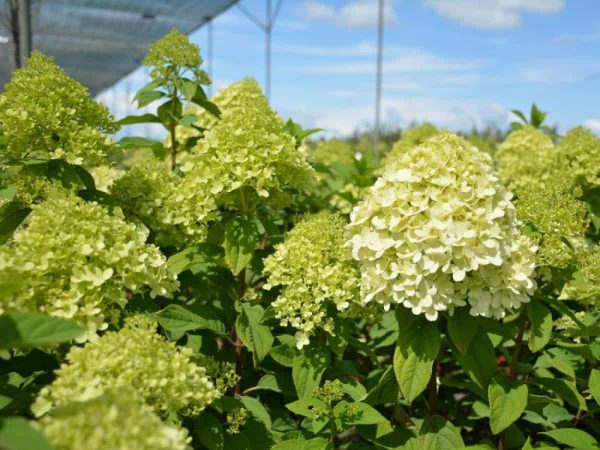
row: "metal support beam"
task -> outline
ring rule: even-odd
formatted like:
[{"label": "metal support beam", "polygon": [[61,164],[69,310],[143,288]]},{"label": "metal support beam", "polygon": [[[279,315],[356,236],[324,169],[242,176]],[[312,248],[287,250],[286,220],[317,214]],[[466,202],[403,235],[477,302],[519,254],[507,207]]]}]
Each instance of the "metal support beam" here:
[{"label": "metal support beam", "polygon": [[265,21],[263,22],[259,19],[240,3],[237,3],[238,8],[265,33],[265,94],[268,100],[270,99],[271,89],[271,59],[272,37],[272,31],[283,2],[283,0],[278,0],[274,10],[272,7],[272,0],[266,0],[266,8]]},{"label": "metal support beam", "polygon": [[18,0],[18,21],[20,41],[19,43],[20,61],[21,65],[24,65],[32,50],[31,16],[31,9],[30,0]]},{"label": "metal support beam", "polygon": [[381,102],[382,80],[382,68],[383,46],[384,14],[384,0],[379,0],[377,44],[377,65],[376,82],[375,105],[374,143],[374,151],[373,155],[374,163],[377,164],[379,160],[379,146],[381,131]]}]

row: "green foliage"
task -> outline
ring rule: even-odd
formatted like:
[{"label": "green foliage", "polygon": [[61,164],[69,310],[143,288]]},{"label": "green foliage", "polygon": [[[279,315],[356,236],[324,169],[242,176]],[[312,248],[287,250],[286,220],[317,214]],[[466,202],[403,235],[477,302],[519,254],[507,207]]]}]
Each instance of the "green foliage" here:
[{"label": "green foliage", "polygon": [[[600,380],[600,198],[598,138],[583,128],[573,130],[555,144],[541,131],[545,114],[535,108],[529,123],[499,143],[475,132],[466,140],[427,124],[406,131],[378,169],[371,162],[372,147],[365,139],[328,140],[317,147],[303,139],[312,133],[290,119],[286,124],[271,108],[256,81],[244,78],[207,99],[203,88],[209,81],[202,69],[199,49],[175,30],[153,45],[146,60],[153,80],[135,95],[139,107],[159,106],[152,112],[123,118],[121,124],[160,123],[170,132],[165,143],[131,136],[119,142],[129,156],[115,164],[108,134],[117,128],[104,108],[91,101],[84,90],[47,59],[35,54],[28,68],[17,72],[1,98],[28,98],[21,111],[3,103],[0,133],[0,364],[0,449],[100,450],[163,449],[223,450],[510,449],[599,448]],[[48,119],[65,153],[43,127],[43,114],[61,113]],[[43,98],[44,86],[57,88]]]}]

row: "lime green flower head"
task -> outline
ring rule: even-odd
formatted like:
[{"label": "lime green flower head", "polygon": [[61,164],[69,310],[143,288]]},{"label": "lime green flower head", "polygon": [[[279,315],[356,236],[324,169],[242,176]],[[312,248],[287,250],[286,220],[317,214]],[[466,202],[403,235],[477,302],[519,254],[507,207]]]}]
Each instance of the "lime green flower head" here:
[{"label": "lime green flower head", "polygon": [[590,221],[586,203],[581,200],[583,193],[580,187],[575,184],[573,178],[556,175],[545,180],[538,180],[520,188],[516,205],[518,218],[533,227],[535,238],[539,247],[537,254],[538,265],[565,268],[573,261],[576,256],[574,249],[576,242],[583,240]]},{"label": "lime green flower head", "polygon": [[182,169],[192,184],[204,185],[211,179],[211,193],[219,195],[221,204],[228,205],[237,202],[240,192],[250,192],[249,203],[254,204],[265,201],[269,197],[273,198],[290,189],[304,190],[314,176],[314,171],[296,149],[294,138],[285,131],[283,121],[270,107],[262,92],[240,96],[238,103],[223,110],[221,119],[210,129],[192,150],[193,156],[190,160],[183,164]]},{"label": "lime green flower head", "polygon": [[282,326],[290,325],[298,330],[296,334],[297,347],[301,348],[309,343],[309,338],[320,328],[332,334],[334,325],[333,319],[328,312],[329,306],[341,313],[349,311],[352,303],[358,303],[358,284],[359,274],[355,265],[344,247],[344,231],[345,221],[341,216],[324,213],[306,217],[288,233],[284,242],[276,246],[276,252],[266,259],[264,270],[268,278],[264,288],[269,290],[275,287],[280,287],[279,296],[272,304],[276,312],[276,317],[281,320]]},{"label": "lime green flower head", "polygon": [[318,143],[316,147],[312,152],[311,156],[311,160],[318,163],[326,165],[330,165],[335,162],[347,165],[352,164],[355,159],[355,154],[356,152],[350,144],[344,141],[334,138]]},{"label": "lime green flower head", "polygon": [[127,214],[136,217],[154,231],[156,242],[163,246],[174,246],[178,248],[205,240],[207,232],[207,223],[215,217],[216,211],[215,197],[210,191],[209,179],[208,175],[203,183],[197,179],[191,188],[189,181],[180,175],[172,172],[163,161],[149,158],[133,166],[113,184],[110,192],[120,203]]},{"label": "lime green flower head", "polygon": [[87,344],[83,347],[72,347],[66,358],[66,362],[56,372],[56,379],[41,390],[31,409],[37,417],[73,401],[86,401],[97,397],[112,389],[130,389],[147,403],[158,415],[166,417],[178,414],[189,415],[196,415],[220,395],[206,375],[206,370],[190,361],[193,351],[186,347],[180,347],[157,334],[157,324],[147,317],[139,315],[126,319],[124,328],[116,332],[108,332],[95,342]]},{"label": "lime green flower head", "polygon": [[582,127],[578,127],[569,131],[561,140],[557,145],[549,166],[548,177],[558,173],[562,178],[566,174],[572,177],[585,189],[587,189],[600,186],[600,139],[592,132]]},{"label": "lime green flower head", "polygon": [[85,401],[73,401],[55,410],[35,424],[44,433],[55,450],[132,450],[136,449],[169,450],[186,450],[191,439],[186,429],[175,425],[167,425],[138,397],[126,389],[108,391],[98,397]]},{"label": "lime green flower head", "polygon": [[200,50],[198,46],[190,42],[187,36],[174,29],[172,29],[163,37],[149,46],[149,54],[142,60],[142,64],[151,68],[150,76],[152,79],[161,83],[167,83],[174,81],[174,77],[180,76],[186,71],[191,71],[199,84],[210,84],[209,78],[205,71],[198,69],[203,61],[200,55]]},{"label": "lime green flower head", "polygon": [[539,178],[544,166],[551,155],[554,151],[554,147],[551,138],[539,130],[530,126],[526,126],[510,133],[506,139],[498,148],[497,152],[500,178],[507,188],[518,195],[520,189]]},{"label": "lime green flower head", "polygon": [[86,88],[70,77],[47,56],[35,50],[27,61],[27,66],[15,71],[10,82],[6,84],[4,93],[0,94],[0,129],[7,139],[7,145],[3,151],[5,159],[24,159],[30,157],[40,158],[63,159],[72,164],[101,164],[112,149],[112,142],[105,134],[115,132],[118,128],[113,123],[114,117],[110,115],[108,109],[91,98]]},{"label": "lime green flower head", "polygon": [[111,165],[107,164],[91,168],[89,172],[93,176],[95,183],[96,189],[105,192],[109,192],[114,182],[124,175],[126,173],[123,170]]},{"label": "lime green flower head", "polygon": [[520,234],[510,194],[505,191],[492,171],[489,157],[463,139],[448,132],[443,132],[401,155],[376,182],[364,199],[352,210],[349,228],[352,237],[347,243],[360,266],[362,295],[365,302],[379,302],[387,309],[393,301],[411,309],[414,314],[424,314],[428,320],[436,320],[439,312],[469,303],[471,315],[502,317],[510,310],[528,301],[534,289],[534,251],[528,239]]},{"label": "lime green flower head", "polygon": [[424,142],[439,133],[439,132],[435,126],[427,122],[421,125],[403,132],[400,139],[395,143],[391,151],[385,155],[380,166],[385,169],[389,165],[394,163],[401,155]]},{"label": "lime green flower head", "polygon": [[109,319],[127,303],[127,291],[136,292],[150,291],[151,295],[168,295],[177,288],[176,276],[167,271],[166,259],[156,246],[146,244],[147,232],[113,215],[96,203],[86,202],[70,193],[57,188],[48,193],[45,201],[33,206],[26,226],[16,232],[9,246],[0,246],[0,277],[5,280],[21,280],[23,284],[20,290],[0,300],[0,313],[17,310],[37,311],[59,317],[73,319],[86,327],[87,331],[80,340],[97,338],[96,332],[107,328]]},{"label": "lime green flower head", "polygon": [[584,305],[594,307],[600,306],[600,248],[597,247],[593,249],[580,249],[577,253],[577,257],[576,261],[578,269],[571,280],[564,286],[560,296],[561,299],[575,300]]}]

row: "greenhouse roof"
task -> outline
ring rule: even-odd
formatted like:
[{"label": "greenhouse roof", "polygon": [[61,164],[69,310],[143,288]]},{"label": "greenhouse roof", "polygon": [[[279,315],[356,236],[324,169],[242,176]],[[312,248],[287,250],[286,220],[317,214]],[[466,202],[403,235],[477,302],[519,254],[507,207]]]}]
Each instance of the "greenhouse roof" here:
[{"label": "greenhouse roof", "polygon": [[[72,76],[88,87],[93,95],[110,86],[139,66],[147,51],[147,45],[158,39],[174,27],[187,35],[234,4],[237,0],[31,0],[32,47],[53,56],[56,62]],[[9,1],[0,1],[0,90],[10,77],[13,48],[11,40]]]}]

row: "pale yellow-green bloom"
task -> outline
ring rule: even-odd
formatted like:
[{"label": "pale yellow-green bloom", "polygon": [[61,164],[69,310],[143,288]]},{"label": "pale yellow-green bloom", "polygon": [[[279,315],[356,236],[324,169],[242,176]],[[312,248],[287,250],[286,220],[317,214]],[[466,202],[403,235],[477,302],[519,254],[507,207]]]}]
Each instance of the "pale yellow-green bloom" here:
[{"label": "pale yellow-green bloom", "polygon": [[414,128],[409,129],[403,132],[400,139],[395,143],[391,151],[385,155],[380,165],[383,171],[389,165],[393,164],[401,155],[439,133],[439,130],[433,125],[427,122]]},{"label": "pale yellow-green bloom", "polygon": [[600,249],[597,247],[593,249],[587,249],[578,251],[576,260],[578,269],[571,280],[564,286],[560,296],[561,299],[571,299],[576,300],[585,305],[596,307],[600,304]]},{"label": "pale yellow-green bloom", "polygon": [[72,164],[98,164],[104,162],[107,155],[113,150],[112,143],[106,134],[115,132],[118,128],[113,123],[114,118],[110,114],[107,108],[90,98],[88,90],[65,73],[61,68],[54,64],[53,59],[35,50],[27,61],[26,67],[16,70],[0,97],[0,128],[8,142],[3,152],[3,160],[17,159],[40,158],[63,159]]},{"label": "pale yellow-green bloom", "polygon": [[335,162],[347,165],[352,164],[355,159],[355,149],[347,142],[332,137],[331,139],[317,143],[315,148],[310,155],[310,159],[315,162],[326,165],[330,165]]},{"label": "pale yellow-green bloom", "polygon": [[334,322],[330,312],[330,308],[339,313],[348,312],[353,303],[358,303],[358,284],[359,274],[355,265],[344,247],[344,230],[345,222],[342,217],[323,212],[306,218],[299,223],[288,233],[284,242],[277,245],[275,253],[265,260],[264,270],[268,278],[264,288],[269,290],[276,287],[280,288],[279,295],[272,305],[282,326],[291,326],[297,330],[296,335],[297,347],[301,348],[309,343],[309,339],[319,328],[333,334]]},{"label": "pale yellow-green bloom", "polygon": [[500,179],[510,191],[519,195],[519,190],[533,182],[540,179],[541,175],[542,169],[554,151],[554,147],[551,138],[539,130],[530,126],[526,126],[510,133],[506,139],[498,148],[497,154]]},{"label": "pale yellow-green bloom", "polygon": [[430,320],[437,319],[439,312],[469,303],[471,314],[499,318],[528,301],[536,286],[534,280],[534,250],[528,238],[520,234],[510,193],[506,192],[492,171],[490,157],[463,139],[450,133],[442,132],[419,146],[405,152],[386,170],[363,200],[352,211],[349,229],[351,237],[347,244],[360,265],[362,294],[365,302],[378,302],[388,309],[391,303],[397,303]]},{"label": "pale yellow-green bloom", "polygon": [[93,176],[95,183],[96,189],[105,192],[109,192],[114,182],[124,175],[125,171],[114,166],[108,165],[101,165],[96,167],[91,168],[89,172]]},{"label": "pale yellow-green bloom", "polygon": [[568,176],[573,178],[582,188],[587,189],[600,186],[600,139],[592,132],[582,127],[576,127],[568,132],[557,145],[548,166],[546,176],[552,177],[556,176],[563,177]]},{"label": "pale yellow-green bloom", "polygon": [[127,302],[127,292],[148,292],[153,296],[159,295],[168,296],[177,288],[176,276],[168,272],[165,258],[156,246],[146,244],[147,232],[111,214],[99,204],[84,201],[73,194],[56,187],[47,193],[47,199],[33,207],[25,226],[16,231],[9,245],[0,246],[0,280],[21,280],[23,284],[19,290],[0,299],[0,314],[7,311],[38,311],[54,316],[72,319],[85,326],[87,330],[80,340],[95,339],[98,330],[104,330]]},{"label": "pale yellow-green bloom", "polygon": [[218,204],[245,210],[251,209],[260,203],[279,200],[292,190],[303,191],[314,177],[314,171],[296,149],[294,138],[283,129],[284,124],[280,118],[270,107],[265,97],[258,91],[251,90],[222,110],[222,117],[204,136],[192,150],[192,157],[182,165],[186,185],[185,189],[193,190],[200,186],[210,185],[210,193],[219,197]]},{"label": "pale yellow-green bloom", "polygon": [[109,390],[97,397],[84,401],[72,401],[58,408],[34,424],[44,433],[55,450],[186,450],[191,440],[186,429],[175,424],[167,425],[139,398],[126,388],[115,390]]},{"label": "pale yellow-green bloom", "polygon": [[[201,84],[211,84],[207,73],[199,68],[203,61],[200,55],[200,50],[198,46],[190,42],[187,36],[174,29],[172,29],[163,37],[149,46],[149,53],[142,61],[143,65],[151,67],[150,77],[156,81],[170,83],[173,76],[181,76],[181,71],[190,71],[195,77],[197,82]],[[179,73],[174,73],[175,68]]]},{"label": "pale yellow-green bloom", "polygon": [[193,351],[186,347],[179,347],[156,333],[156,323],[144,316],[134,316],[126,319],[124,328],[117,332],[107,332],[96,342],[88,343],[83,347],[72,347],[66,358],[66,362],[56,371],[56,379],[42,389],[32,407],[34,414],[39,417],[54,409],[74,401],[86,401],[100,396],[113,389],[129,389],[146,402],[159,416],[166,417],[178,414],[187,415],[196,415],[220,395],[206,374],[206,370],[191,361]]},{"label": "pale yellow-green bloom", "polygon": [[537,255],[538,265],[564,268],[574,261],[576,254],[574,247],[578,241],[583,241],[588,226],[590,222],[586,204],[581,200],[583,193],[581,189],[569,175],[560,175],[556,173],[545,180],[535,180],[519,188],[519,196],[516,201],[517,214],[520,220],[533,226],[534,235],[539,247]]},{"label": "pale yellow-green bloom", "polygon": [[192,179],[187,175],[175,174],[164,162],[148,157],[132,167],[113,183],[110,193],[119,201],[127,215],[137,218],[155,232],[156,242],[163,246],[173,246],[180,248],[200,242],[206,238],[207,224],[216,217],[216,196],[210,191],[213,187],[210,183],[219,183],[219,179],[213,179],[208,171],[202,180],[198,175]]}]

